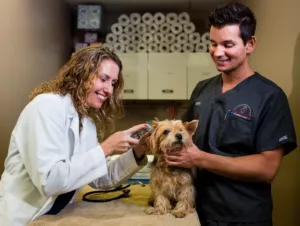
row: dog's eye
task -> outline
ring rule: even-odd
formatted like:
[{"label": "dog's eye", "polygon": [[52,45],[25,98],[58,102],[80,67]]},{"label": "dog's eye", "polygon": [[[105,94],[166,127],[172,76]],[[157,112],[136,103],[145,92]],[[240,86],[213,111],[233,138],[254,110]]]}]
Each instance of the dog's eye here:
[{"label": "dog's eye", "polygon": [[162,133],[165,135],[169,134],[171,132],[168,130],[166,130]]}]

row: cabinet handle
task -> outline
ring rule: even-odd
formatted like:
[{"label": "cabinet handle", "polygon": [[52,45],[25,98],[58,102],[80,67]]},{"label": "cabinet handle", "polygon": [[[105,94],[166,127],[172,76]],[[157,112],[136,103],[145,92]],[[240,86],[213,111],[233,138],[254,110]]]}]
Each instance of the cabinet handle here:
[{"label": "cabinet handle", "polygon": [[164,93],[173,93],[173,90],[171,89],[165,89],[161,91]]},{"label": "cabinet handle", "polygon": [[134,90],[132,89],[126,89],[125,88],[124,93],[134,93]]}]

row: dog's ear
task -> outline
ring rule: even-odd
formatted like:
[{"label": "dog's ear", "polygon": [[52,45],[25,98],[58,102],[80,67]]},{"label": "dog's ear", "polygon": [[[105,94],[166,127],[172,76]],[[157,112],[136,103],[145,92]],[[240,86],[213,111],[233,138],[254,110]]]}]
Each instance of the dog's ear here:
[{"label": "dog's ear", "polygon": [[150,143],[151,135],[145,138],[145,143],[148,148],[150,148]]},{"label": "dog's ear", "polygon": [[155,154],[156,153],[156,149],[157,147],[155,138],[153,134],[151,134],[146,141],[149,148],[151,152],[151,154]]},{"label": "dog's ear", "polygon": [[152,151],[153,153],[151,146],[150,139],[151,141],[151,135],[145,138],[145,143],[148,148],[148,150],[146,154],[153,154]]},{"label": "dog's ear", "polygon": [[153,130],[157,128],[159,121],[159,119],[158,121],[156,117],[154,121],[153,119],[151,124],[152,130]]},{"label": "dog's ear", "polygon": [[188,132],[189,132],[190,135],[193,135],[195,132],[197,128],[199,120],[193,120],[189,122],[186,122],[183,124]]}]

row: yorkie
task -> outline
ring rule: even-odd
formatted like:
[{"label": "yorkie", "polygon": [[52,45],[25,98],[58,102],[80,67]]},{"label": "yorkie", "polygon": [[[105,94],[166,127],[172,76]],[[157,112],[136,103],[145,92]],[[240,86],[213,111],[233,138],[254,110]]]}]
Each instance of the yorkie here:
[{"label": "yorkie", "polygon": [[150,182],[152,193],[149,202],[150,206],[145,209],[145,214],[164,214],[170,212],[176,217],[181,218],[194,211],[195,198],[194,177],[194,169],[190,168],[184,168],[165,165],[164,157],[164,153],[166,150],[170,151],[179,150],[183,147],[189,147],[192,143],[192,137],[198,125],[198,120],[183,123],[181,120],[166,120],[162,121],[154,120],[152,123],[152,132],[148,141],[149,147],[154,157],[154,159],[151,165]]}]

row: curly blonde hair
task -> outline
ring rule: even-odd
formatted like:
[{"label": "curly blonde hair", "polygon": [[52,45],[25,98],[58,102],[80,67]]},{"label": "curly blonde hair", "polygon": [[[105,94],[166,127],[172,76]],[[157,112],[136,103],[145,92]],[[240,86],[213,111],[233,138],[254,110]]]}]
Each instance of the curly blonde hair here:
[{"label": "curly blonde hair", "polygon": [[[99,138],[102,139],[106,133],[110,132],[114,127],[114,119],[123,115],[122,94],[123,93],[124,81],[122,74],[122,64],[118,56],[113,52],[102,46],[90,46],[82,49],[73,54],[71,58],[60,70],[56,78],[46,83],[41,84],[33,90],[29,97],[30,101],[31,100],[38,95],[44,93],[53,93],[63,95],[70,94],[75,108],[78,113],[80,121],[80,132],[82,129],[82,118],[86,116],[90,116],[94,119],[99,120],[97,124],[100,130],[99,133]],[[119,72],[118,79],[114,87],[113,94],[109,99],[105,101],[100,109],[94,109],[87,107],[86,102],[88,94],[93,87],[97,75],[97,71],[101,63],[105,59],[113,60],[119,66]]]}]

